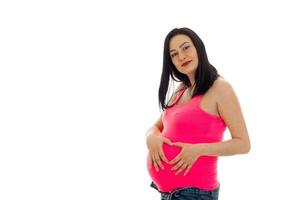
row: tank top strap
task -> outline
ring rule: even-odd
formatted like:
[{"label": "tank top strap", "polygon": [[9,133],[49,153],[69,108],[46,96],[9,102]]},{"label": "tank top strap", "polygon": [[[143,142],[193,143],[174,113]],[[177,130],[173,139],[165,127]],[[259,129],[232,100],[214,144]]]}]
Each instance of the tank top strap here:
[{"label": "tank top strap", "polygon": [[185,91],[186,89],[186,87],[182,88],[179,92],[180,92],[177,96],[172,104],[176,104],[179,100]]}]

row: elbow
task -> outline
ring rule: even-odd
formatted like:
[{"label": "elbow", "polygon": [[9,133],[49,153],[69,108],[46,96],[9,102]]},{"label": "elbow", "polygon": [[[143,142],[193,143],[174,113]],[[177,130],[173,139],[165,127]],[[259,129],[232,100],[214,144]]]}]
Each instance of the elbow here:
[{"label": "elbow", "polygon": [[246,148],[243,153],[244,154],[246,154],[250,152],[250,147],[248,148]]},{"label": "elbow", "polygon": [[241,153],[244,154],[246,154],[250,152],[251,146],[250,142],[245,143],[243,144],[241,149],[242,149]]},{"label": "elbow", "polygon": [[238,152],[236,153],[241,154],[246,154],[250,152],[251,146],[250,141],[245,139],[237,138],[237,150]]}]

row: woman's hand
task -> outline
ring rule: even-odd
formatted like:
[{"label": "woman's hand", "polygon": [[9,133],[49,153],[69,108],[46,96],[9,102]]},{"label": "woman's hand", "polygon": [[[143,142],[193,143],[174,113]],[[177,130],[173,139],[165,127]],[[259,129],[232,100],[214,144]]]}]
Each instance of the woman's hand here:
[{"label": "woman's hand", "polygon": [[169,162],[165,156],[162,148],[162,144],[165,143],[171,145],[172,145],[172,143],[168,138],[158,135],[154,134],[150,134],[147,138],[147,146],[149,150],[151,160],[153,161],[156,171],[158,171],[158,166],[162,169],[164,169],[164,167],[162,164],[161,160],[162,160],[167,163],[169,163]]},{"label": "woman's hand", "polygon": [[199,146],[199,144],[194,144],[177,142],[172,144],[175,146],[177,146],[182,148],[181,152],[171,161],[168,163],[171,164],[178,163],[170,170],[177,170],[179,167],[179,169],[175,174],[175,175],[179,174],[182,170],[186,169],[184,175],[185,176],[189,171],[192,166],[201,154]]}]

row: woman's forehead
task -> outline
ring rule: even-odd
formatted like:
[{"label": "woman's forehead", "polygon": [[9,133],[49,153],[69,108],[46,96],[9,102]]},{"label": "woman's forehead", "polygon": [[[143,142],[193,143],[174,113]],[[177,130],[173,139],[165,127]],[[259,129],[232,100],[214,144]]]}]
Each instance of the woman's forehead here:
[{"label": "woman's forehead", "polygon": [[170,50],[173,49],[178,48],[185,43],[189,44],[193,42],[191,40],[188,36],[181,34],[177,35],[176,35],[170,39],[170,45],[169,43],[170,49]]}]

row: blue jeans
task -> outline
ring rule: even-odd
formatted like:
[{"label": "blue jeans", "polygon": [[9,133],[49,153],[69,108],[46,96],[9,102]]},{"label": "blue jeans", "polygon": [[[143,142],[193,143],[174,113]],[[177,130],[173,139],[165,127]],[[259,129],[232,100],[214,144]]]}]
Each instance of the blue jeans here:
[{"label": "blue jeans", "polygon": [[153,181],[152,181],[150,186],[157,190],[160,194],[161,193],[161,200],[218,200],[220,186],[214,190],[204,190],[194,187],[187,187],[174,189],[174,190],[170,192],[160,192],[158,188]]}]

